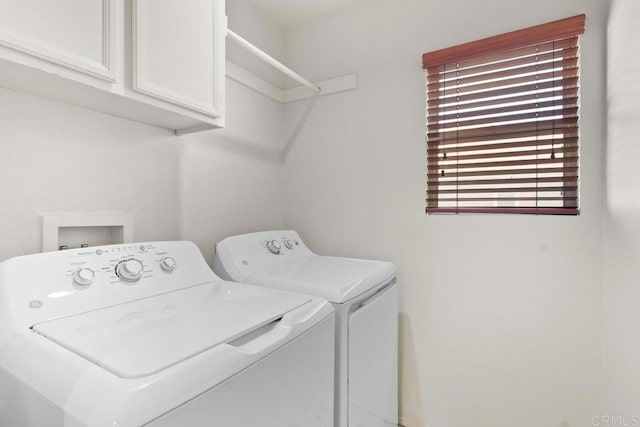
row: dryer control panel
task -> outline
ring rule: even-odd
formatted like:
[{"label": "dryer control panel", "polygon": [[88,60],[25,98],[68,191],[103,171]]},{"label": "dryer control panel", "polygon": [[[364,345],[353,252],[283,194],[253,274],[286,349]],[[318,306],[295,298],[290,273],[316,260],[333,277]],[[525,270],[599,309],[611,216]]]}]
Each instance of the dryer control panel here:
[{"label": "dryer control panel", "polygon": [[97,309],[193,286],[204,283],[219,280],[206,263],[199,249],[192,242],[153,242],[151,243],[123,244],[51,252],[13,258],[0,264],[0,286],[6,299],[2,303],[14,308],[14,316],[29,327],[39,322]]},{"label": "dryer control panel", "polygon": [[262,246],[266,248],[270,254],[275,255],[283,255],[287,253],[287,251],[292,251],[300,246],[300,241],[298,237],[291,235],[289,236],[285,235],[278,238],[275,234],[271,238],[261,242]]},{"label": "dryer control panel", "polygon": [[[244,281],[252,272],[265,270],[308,258],[315,255],[304,243],[296,231],[290,230],[279,230],[273,231],[259,232],[235,236],[223,240],[216,245],[216,254],[214,264],[214,270],[223,278],[230,280],[231,276],[239,281]],[[234,269],[229,272],[225,269]]]}]

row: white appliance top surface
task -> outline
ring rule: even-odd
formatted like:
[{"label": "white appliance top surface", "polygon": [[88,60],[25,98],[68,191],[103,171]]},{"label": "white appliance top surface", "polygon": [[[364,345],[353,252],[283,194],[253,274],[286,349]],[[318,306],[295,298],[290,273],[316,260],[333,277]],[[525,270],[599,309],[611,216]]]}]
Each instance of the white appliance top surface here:
[{"label": "white appliance top surface", "polygon": [[333,303],[343,303],[364,293],[389,279],[395,275],[396,271],[394,264],[388,262],[312,255],[302,259],[294,260],[286,264],[280,264],[272,268],[250,274],[246,282],[254,284],[269,286],[322,297]]},{"label": "white appliance top surface", "polygon": [[36,324],[32,330],[123,378],[137,378],[155,373],[221,344],[226,343],[281,317],[286,313],[310,301],[309,297],[269,289],[219,281],[203,284],[134,301]]}]

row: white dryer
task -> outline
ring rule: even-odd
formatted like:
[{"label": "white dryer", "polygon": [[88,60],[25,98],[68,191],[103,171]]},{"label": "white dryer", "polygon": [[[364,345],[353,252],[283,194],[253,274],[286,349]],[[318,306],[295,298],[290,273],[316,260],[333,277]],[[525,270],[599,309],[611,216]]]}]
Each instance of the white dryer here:
[{"label": "white dryer", "polygon": [[13,427],[84,426],[183,426],[292,427],[307,426],[328,427],[333,425],[333,368],[334,316],[332,306],[320,298],[223,281],[212,273],[197,247],[189,242],[161,242],[108,246],[47,253],[13,258],[0,264],[0,425]]},{"label": "white dryer", "polygon": [[221,277],[236,281],[323,297],[332,302],[336,312],[336,427],[383,427],[397,426],[397,300],[396,267],[388,262],[321,256],[310,251],[295,231],[268,231],[230,237],[217,243],[214,269]]}]

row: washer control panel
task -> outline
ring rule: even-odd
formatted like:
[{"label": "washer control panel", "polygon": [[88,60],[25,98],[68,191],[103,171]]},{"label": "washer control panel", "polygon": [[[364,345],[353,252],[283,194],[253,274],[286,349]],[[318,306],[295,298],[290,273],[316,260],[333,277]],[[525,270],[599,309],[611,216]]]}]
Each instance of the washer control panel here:
[{"label": "washer control panel", "polygon": [[205,261],[198,247],[190,242],[159,242],[115,245],[50,252],[13,258],[0,263],[0,284],[12,302],[30,323],[29,327],[37,322],[101,308],[218,280]]},{"label": "washer control panel", "polygon": [[111,284],[119,284],[133,285],[150,278],[155,278],[158,273],[170,274],[179,269],[179,264],[166,248],[160,249],[154,244],[141,244],[139,245],[120,245],[101,247],[93,249],[85,248],[71,255],[67,274],[71,276],[75,287],[81,289],[88,289],[97,278],[100,282],[106,280]]}]

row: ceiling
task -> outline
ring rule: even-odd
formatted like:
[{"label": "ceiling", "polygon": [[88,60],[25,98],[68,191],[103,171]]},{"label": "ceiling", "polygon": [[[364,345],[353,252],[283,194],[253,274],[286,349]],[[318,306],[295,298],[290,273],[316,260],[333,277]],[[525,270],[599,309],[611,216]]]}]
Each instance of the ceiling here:
[{"label": "ceiling", "polygon": [[290,26],[323,15],[330,13],[362,0],[251,0],[254,5],[263,11],[266,16],[275,23],[283,27]]}]

